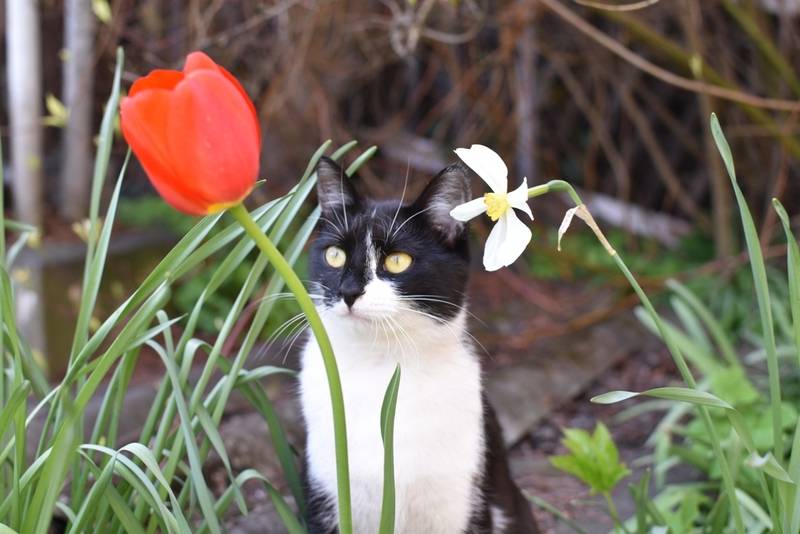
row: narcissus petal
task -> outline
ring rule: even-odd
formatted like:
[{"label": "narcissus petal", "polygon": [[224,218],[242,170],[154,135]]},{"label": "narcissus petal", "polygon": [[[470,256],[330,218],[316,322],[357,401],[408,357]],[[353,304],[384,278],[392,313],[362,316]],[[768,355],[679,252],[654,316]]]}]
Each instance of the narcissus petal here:
[{"label": "narcissus petal", "polygon": [[450,216],[460,221],[465,222],[487,211],[487,206],[483,198],[478,198],[455,207],[450,212]]},{"label": "narcissus petal", "polygon": [[485,247],[483,261],[486,271],[494,271],[512,264],[524,252],[531,239],[532,231],[514,214],[513,210],[508,210],[504,216],[499,219],[488,236]]},{"label": "narcissus petal", "polygon": [[501,194],[507,193],[508,186],[507,181],[508,171],[505,164],[498,154],[486,146],[475,144],[468,149],[460,148],[455,150],[456,154],[481,178],[487,183],[494,193]]},{"label": "narcissus petal", "polygon": [[508,199],[510,206],[520,210],[527,214],[530,219],[533,220],[533,215],[527,202],[528,200],[528,189],[527,178],[523,178],[522,184],[512,192],[508,193]]}]

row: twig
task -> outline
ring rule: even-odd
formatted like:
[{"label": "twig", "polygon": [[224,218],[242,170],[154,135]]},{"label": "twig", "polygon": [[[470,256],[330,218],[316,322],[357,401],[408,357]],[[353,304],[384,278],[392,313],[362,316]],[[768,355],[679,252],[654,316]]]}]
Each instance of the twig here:
[{"label": "twig", "polygon": [[627,4],[613,5],[615,4],[608,4],[587,0],[572,0],[576,3],[583,6],[610,11],[629,11],[640,10],[651,6],[659,2],[661,0],[643,0]]},{"label": "twig", "polygon": [[693,92],[703,93],[726,100],[742,103],[752,107],[782,111],[800,111],[800,102],[787,100],[766,98],[748,94],[743,92],[685,78],[656,65],[636,54],[587,22],[567,8],[557,0],[533,0],[539,2],[572,26],[612,52],[639,69],[671,85]]}]

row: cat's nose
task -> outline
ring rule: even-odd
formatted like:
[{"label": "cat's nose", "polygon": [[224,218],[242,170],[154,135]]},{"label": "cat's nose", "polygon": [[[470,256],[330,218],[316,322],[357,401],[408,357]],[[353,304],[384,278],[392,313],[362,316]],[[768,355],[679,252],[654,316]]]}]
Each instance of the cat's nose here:
[{"label": "cat's nose", "polygon": [[348,308],[352,308],[354,303],[364,292],[362,288],[350,287],[352,288],[341,288],[340,291],[341,296]]}]

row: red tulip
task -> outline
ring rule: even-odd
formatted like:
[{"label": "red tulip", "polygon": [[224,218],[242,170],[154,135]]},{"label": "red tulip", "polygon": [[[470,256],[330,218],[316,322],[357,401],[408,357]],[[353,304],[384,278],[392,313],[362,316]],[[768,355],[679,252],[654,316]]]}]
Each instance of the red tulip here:
[{"label": "red tulip", "polygon": [[255,108],[237,79],[202,52],[194,52],[187,56],[183,71],[155,70],[134,82],[127,97],[123,98],[120,108],[122,133],[143,166],[153,185],[165,201],[180,211],[194,215],[204,215],[217,212],[239,203],[249,194],[255,183],[259,167],[260,129]]}]

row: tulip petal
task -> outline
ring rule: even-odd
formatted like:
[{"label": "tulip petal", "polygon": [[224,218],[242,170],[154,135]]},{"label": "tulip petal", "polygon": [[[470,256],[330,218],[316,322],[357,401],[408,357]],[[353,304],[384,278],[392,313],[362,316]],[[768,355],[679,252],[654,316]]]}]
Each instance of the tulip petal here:
[{"label": "tulip petal", "polygon": [[125,139],[136,154],[151,182],[160,195],[172,206],[182,212],[195,215],[205,214],[204,205],[192,202],[183,195],[179,194],[174,185],[177,181],[177,177],[171,165],[166,142],[166,120],[170,103],[170,91],[155,89],[139,93],[134,97],[125,97],[120,104],[121,126]]},{"label": "tulip petal", "polygon": [[[246,92],[238,80],[228,71],[223,67],[217,64],[206,54],[200,51],[191,53],[187,56],[184,68],[184,73],[187,74],[200,70],[211,70],[219,72],[229,80],[239,92],[247,103],[251,111],[255,121],[258,122],[258,117],[254,105]],[[258,141],[260,146],[260,129]]]},{"label": "tulip petal", "polygon": [[208,205],[235,202],[245,197],[253,187],[258,173],[259,157],[259,128],[251,109],[251,105],[221,72],[207,69],[200,69],[192,72],[173,90],[167,123],[167,142],[175,171],[187,193],[205,201]]},{"label": "tulip petal", "polygon": [[219,67],[205,52],[196,51],[187,55],[184,65],[183,72],[185,75],[198,70],[209,70],[218,71]]},{"label": "tulip petal", "polygon": [[145,76],[136,80],[132,85],[128,93],[129,98],[135,96],[143,90],[160,89],[170,90],[174,88],[184,77],[183,73],[172,70],[157,69]]},{"label": "tulip petal", "polygon": [[523,181],[521,185],[513,191],[508,194],[508,200],[510,205],[514,208],[519,209],[527,214],[532,221],[533,219],[533,215],[527,202],[528,200],[528,189],[527,178],[523,178]]},{"label": "tulip petal", "polygon": [[487,208],[486,204],[483,198],[479,198],[457,206],[450,211],[450,216],[460,221],[465,222],[485,212]]},{"label": "tulip petal", "polygon": [[495,271],[503,267],[510,265],[523,253],[531,239],[532,231],[514,214],[513,210],[509,210],[498,221],[487,239],[484,252],[483,263],[487,271]]},{"label": "tulip petal", "polygon": [[498,154],[484,145],[474,144],[469,149],[461,148],[455,150],[456,154],[477,174],[481,177],[494,192],[500,194],[506,194],[508,187],[507,180],[508,170],[505,164]]}]

